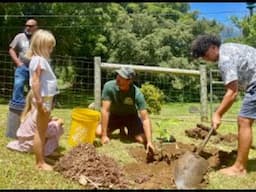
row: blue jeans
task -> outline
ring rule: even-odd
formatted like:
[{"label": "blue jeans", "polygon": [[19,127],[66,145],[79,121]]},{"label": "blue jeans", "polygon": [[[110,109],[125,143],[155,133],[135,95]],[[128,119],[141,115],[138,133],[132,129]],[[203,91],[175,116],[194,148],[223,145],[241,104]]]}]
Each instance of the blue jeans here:
[{"label": "blue jeans", "polygon": [[24,87],[27,82],[28,82],[29,76],[29,71],[28,67],[24,64],[15,69],[14,84],[13,89],[12,98],[9,104],[9,107],[13,109],[19,110],[23,110],[25,104]]}]

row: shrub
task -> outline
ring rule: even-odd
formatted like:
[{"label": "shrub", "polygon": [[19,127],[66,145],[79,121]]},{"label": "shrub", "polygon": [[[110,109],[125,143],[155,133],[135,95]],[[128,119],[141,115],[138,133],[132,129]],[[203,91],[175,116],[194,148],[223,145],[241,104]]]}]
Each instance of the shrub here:
[{"label": "shrub", "polygon": [[147,109],[149,113],[158,114],[160,113],[161,109],[161,105],[163,104],[164,98],[165,97],[163,92],[157,87],[156,87],[148,82],[147,82],[143,84],[142,83],[141,90],[144,95],[147,105]]}]

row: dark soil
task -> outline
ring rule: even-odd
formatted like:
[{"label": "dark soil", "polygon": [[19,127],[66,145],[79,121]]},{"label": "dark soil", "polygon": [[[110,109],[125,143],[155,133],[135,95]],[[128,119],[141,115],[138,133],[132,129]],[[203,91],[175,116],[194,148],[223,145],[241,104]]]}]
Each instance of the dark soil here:
[{"label": "dark soil", "polygon": [[[189,137],[191,137],[197,139],[204,139],[207,135],[210,129],[210,128],[206,126],[201,124],[196,124],[198,125],[194,128],[185,130],[185,135]],[[214,130],[213,134],[211,134],[215,136],[215,138],[213,140],[214,143],[218,143],[222,142],[229,143],[233,143],[237,141],[237,135],[232,133],[224,135],[220,134]]]},{"label": "dark soil", "polygon": [[86,186],[86,188],[92,189],[97,188],[95,189],[116,188],[127,188],[128,184],[123,177],[123,172],[115,161],[111,158],[104,155],[101,155],[96,152],[96,148],[91,144],[80,144],[74,148],[62,157],[59,160],[55,165],[54,169],[62,174],[66,177],[77,181]]},{"label": "dark soil", "polygon": [[[192,144],[185,144],[177,142],[173,143],[158,144],[158,151],[151,160],[149,163],[147,156],[143,147],[137,147],[131,148],[129,152],[131,156],[135,158],[138,161],[135,163],[131,163],[124,166],[125,174],[131,184],[128,188],[139,189],[176,189],[173,174],[174,176],[174,168],[177,161],[181,155],[188,151],[196,152],[196,146]],[[236,155],[236,151],[229,152],[221,151],[216,149],[212,149],[209,151],[202,151],[201,156],[208,161],[209,165],[208,171],[199,186],[203,188],[207,186],[208,180],[207,173],[213,170],[215,170],[228,165],[233,162]]]}]

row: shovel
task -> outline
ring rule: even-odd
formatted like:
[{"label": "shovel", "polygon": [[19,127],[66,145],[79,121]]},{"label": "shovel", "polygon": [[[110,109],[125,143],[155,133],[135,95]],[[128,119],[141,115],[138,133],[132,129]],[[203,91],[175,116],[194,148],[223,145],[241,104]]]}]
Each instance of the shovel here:
[{"label": "shovel", "polygon": [[208,162],[204,158],[199,155],[201,151],[202,151],[209,139],[214,129],[212,126],[208,134],[204,140],[195,153],[188,151],[181,156],[177,161],[177,163],[175,167],[174,168],[174,180],[176,185],[178,189],[189,189],[198,188],[202,180],[204,175],[206,172],[208,168]]}]

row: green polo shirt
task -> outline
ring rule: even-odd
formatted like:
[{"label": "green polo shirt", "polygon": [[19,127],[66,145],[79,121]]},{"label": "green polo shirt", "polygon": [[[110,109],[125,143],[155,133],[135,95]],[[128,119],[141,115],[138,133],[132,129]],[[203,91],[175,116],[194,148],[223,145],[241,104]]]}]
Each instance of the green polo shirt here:
[{"label": "green polo shirt", "polygon": [[136,114],[137,110],[141,110],[146,109],[146,103],[143,95],[139,88],[136,85],[132,84],[130,89],[128,92],[124,92],[120,91],[120,90],[116,83],[116,80],[112,80],[105,83],[103,88],[102,95],[102,100],[106,100],[111,101],[110,111],[112,114],[121,115],[125,115]]}]

